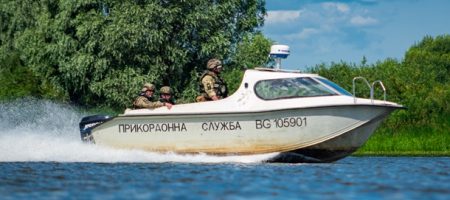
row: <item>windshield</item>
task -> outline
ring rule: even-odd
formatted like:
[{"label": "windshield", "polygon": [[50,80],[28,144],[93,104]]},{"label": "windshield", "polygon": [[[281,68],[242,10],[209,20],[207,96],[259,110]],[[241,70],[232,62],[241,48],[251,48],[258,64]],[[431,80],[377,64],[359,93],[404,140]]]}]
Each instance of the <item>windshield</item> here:
[{"label": "windshield", "polygon": [[258,97],[265,100],[270,100],[286,98],[309,97],[334,95],[338,94],[329,89],[320,83],[311,78],[305,77],[299,78],[291,78],[277,79],[263,80],[256,83],[255,88],[255,92]]},{"label": "windshield", "polygon": [[350,96],[354,96],[352,94],[341,87],[335,83],[327,79],[323,78],[318,78],[321,82],[331,87],[340,93],[344,95]]}]

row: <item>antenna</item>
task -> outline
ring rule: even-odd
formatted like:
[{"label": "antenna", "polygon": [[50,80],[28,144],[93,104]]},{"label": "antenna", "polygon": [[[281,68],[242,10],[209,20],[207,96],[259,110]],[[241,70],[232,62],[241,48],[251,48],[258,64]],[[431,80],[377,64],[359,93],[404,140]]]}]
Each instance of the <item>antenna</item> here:
[{"label": "antenna", "polygon": [[276,63],[275,69],[279,70],[280,68],[281,70],[281,59],[286,59],[289,55],[290,53],[289,46],[285,45],[272,45],[271,48],[269,56],[272,58],[274,58]]}]

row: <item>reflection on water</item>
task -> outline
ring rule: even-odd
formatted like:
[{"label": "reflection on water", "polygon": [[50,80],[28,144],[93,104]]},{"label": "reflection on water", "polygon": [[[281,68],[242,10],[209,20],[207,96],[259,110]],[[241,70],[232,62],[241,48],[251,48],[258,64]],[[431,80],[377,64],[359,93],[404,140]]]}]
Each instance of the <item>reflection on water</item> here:
[{"label": "reflection on water", "polygon": [[7,198],[44,198],[48,197],[57,198],[131,198],[146,199],[150,198],[163,199],[181,198],[187,199],[299,199],[448,199],[450,195],[450,158],[442,157],[350,157],[334,163],[324,164],[277,164],[255,163],[251,164],[235,163],[176,163],[172,162],[160,163],[74,163],[30,162],[0,163],[0,196]]}]

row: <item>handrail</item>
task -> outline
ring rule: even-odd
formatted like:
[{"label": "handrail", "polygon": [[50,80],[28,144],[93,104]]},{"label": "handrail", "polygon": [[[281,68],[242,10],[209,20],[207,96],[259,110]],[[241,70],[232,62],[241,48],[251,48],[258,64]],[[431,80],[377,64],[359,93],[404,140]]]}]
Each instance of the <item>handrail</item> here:
[{"label": "handrail", "polygon": [[[355,104],[357,100],[355,99],[357,99],[355,93],[355,80],[360,79],[364,80],[364,81],[367,85],[369,87],[370,91],[372,91],[372,87],[371,86],[367,80],[366,78],[359,76],[358,77],[354,77],[352,83],[353,81],[353,92],[354,102]],[[373,100],[372,101],[373,103]]]},{"label": "handrail", "polygon": [[378,81],[375,81],[372,83],[371,92],[370,94],[372,103],[373,103],[374,97],[374,87],[376,83],[379,83],[379,86],[380,84],[384,93],[384,100],[386,104],[386,90],[384,85],[381,80],[376,80]]}]

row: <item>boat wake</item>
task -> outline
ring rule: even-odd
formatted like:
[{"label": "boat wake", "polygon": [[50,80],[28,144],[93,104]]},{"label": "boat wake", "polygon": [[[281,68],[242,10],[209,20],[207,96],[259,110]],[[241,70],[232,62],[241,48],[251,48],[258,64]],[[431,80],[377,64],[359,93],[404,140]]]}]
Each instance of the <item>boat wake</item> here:
[{"label": "boat wake", "polygon": [[136,150],[121,150],[88,144],[81,142],[78,127],[78,123],[83,116],[88,115],[77,110],[69,105],[65,105],[43,100],[31,99],[17,101],[0,103],[0,162],[85,162],[108,163],[125,162],[140,163],[181,162],[194,163],[256,163],[263,162],[277,155],[277,153],[246,156],[212,156],[204,154],[186,155],[181,155],[173,153],[155,153]]}]

